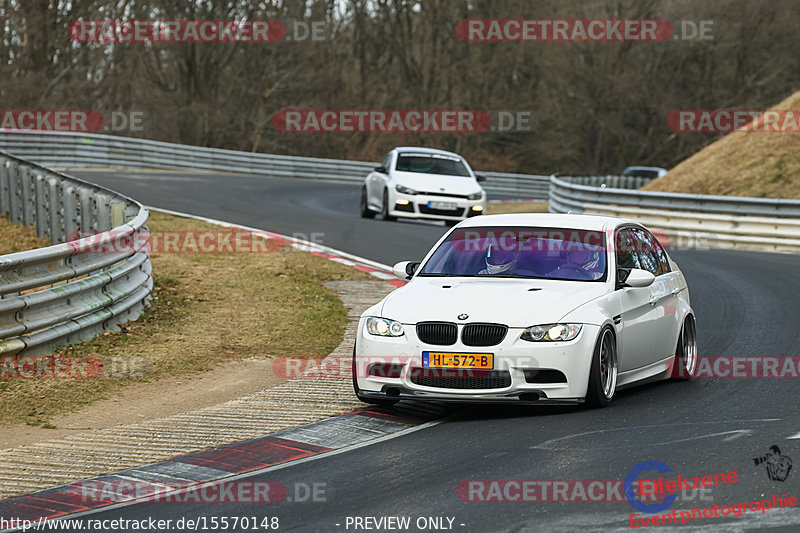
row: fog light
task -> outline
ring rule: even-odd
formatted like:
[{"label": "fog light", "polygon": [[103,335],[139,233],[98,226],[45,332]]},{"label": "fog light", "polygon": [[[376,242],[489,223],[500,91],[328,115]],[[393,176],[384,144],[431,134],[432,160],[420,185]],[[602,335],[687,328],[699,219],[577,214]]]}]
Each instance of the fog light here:
[{"label": "fog light", "polygon": [[397,205],[407,205],[410,203],[408,199],[399,199],[395,201]]},{"label": "fog light", "polygon": [[485,208],[483,206],[479,205],[476,205],[471,207],[471,209],[474,211],[481,211]]}]

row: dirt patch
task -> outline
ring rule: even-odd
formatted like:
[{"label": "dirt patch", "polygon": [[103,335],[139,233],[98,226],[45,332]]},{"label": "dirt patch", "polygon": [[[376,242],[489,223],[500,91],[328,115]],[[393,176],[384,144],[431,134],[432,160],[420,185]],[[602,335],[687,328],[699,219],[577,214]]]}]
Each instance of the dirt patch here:
[{"label": "dirt patch", "polygon": [[72,434],[164,417],[224,402],[274,385],[285,380],[274,375],[271,360],[251,359],[231,362],[208,371],[176,377],[169,377],[150,383],[132,383],[120,390],[116,396],[95,402],[74,412],[50,417],[50,424],[57,428],[51,429],[24,424],[20,424],[4,427],[0,442],[0,448],[8,448],[35,443]]},{"label": "dirt patch", "polygon": [[[173,377],[212,371],[218,368],[224,373],[237,362],[248,360],[268,360],[278,356],[311,357],[325,356],[341,342],[347,321],[346,310],[334,291],[323,286],[328,280],[373,280],[368,274],[288,246],[279,246],[266,253],[159,253],[152,256],[154,285],[152,306],[138,321],[126,324],[117,332],[108,331],[91,341],[58,350],[57,357],[103,362],[103,373],[94,379],[0,379],[0,425],[18,427],[21,423],[53,430],[61,427],[55,417],[78,412],[101,401],[118,398],[127,387],[153,384],[152,407],[156,408],[176,395],[167,385]],[[200,221],[153,212],[148,224],[152,231],[219,231],[225,228]],[[111,367],[119,371],[109,373]]]}]

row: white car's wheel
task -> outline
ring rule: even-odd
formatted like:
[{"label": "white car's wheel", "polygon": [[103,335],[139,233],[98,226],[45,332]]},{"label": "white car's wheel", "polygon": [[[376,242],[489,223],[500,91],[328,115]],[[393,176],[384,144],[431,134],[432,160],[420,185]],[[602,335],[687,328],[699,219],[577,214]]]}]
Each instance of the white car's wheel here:
[{"label": "white car's wheel", "polygon": [[604,407],[610,404],[615,393],[618,369],[616,341],[613,331],[610,327],[605,327],[601,332],[595,347],[590,370],[587,393],[585,401],[588,406],[595,407]]},{"label": "white car's wheel", "polygon": [[376,213],[371,210],[368,205],[367,198],[367,193],[366,186],[362,187],[360,203],[360,212],[362,218],[374,218]]},{"label": "white car's wheel", "polygon": [[383,220],[390,221],[394,221],[395,217],[389,215],[389,201],[388,190],[385,189],[383,195],[382,216]]},{"label": "white car's wheel", "polygon": [[672,368],[671,378],[677,380],[685,380],[693,378],[697,371],[699,361],[696,334],[696,325],[693,315],[688,315],[685,320],[682,330],[677,343],[675,361]]}]

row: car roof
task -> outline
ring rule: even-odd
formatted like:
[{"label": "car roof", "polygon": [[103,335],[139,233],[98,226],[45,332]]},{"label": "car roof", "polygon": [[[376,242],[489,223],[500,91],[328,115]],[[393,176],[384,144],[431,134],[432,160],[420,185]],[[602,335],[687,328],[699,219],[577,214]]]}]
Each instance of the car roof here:
[{"label": "car roof", "polygon": [[635,221],[607,216],[576,214],[532,213],[517,213],[511,214],[484,215],[468,219],[458,225],[459,228],[489,226],[516,226],[576,229],[581,230],[604,230],[626,224],[640,224]]},{"label": "car roof", "polygon": [[447,155],[455,157],[462,158],[459,154],[443,150],[430,148],[420,147],[412,147],[404,146],[395,148],[393,149],[399,153],[410,153],[408,152],[425,153]]}]

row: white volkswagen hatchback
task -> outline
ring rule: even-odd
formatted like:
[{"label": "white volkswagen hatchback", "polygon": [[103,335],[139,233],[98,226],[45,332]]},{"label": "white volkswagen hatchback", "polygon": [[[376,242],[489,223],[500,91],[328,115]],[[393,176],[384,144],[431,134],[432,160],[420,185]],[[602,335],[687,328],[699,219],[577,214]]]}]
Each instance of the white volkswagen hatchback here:
[{"label": "white volkswagen hatchback", "polygon": [[565,402],[607,406],[618,389],[650,379],[687,379],[695,374],[698,363],[695,320],[684,275],[656,238],[643,226],[633,221],[585,215],[534,214],[488,215],[460,223],[441,238],[421,262],[400,262],[393,268],[396,275],[410,281],[364,312],[360,319],[353,358],[353,383],[358,398],[371,403],[392,403],[406,398],[466,402]]},{"label": "white volkswagen hatchback", "polygon": [[466,161],[460,156],[454,153],[429,148],[399,147],[389,152],[380,166],[376,167],[367,177],[361,193],[360,209],[362,218],[373,218],[378,211],[384,220],[393,220],[398,217],[440,219],[453,224],[466,218],[482,214],[486,206],[486,194],[478,182],[485,179],[475,174]]}]

